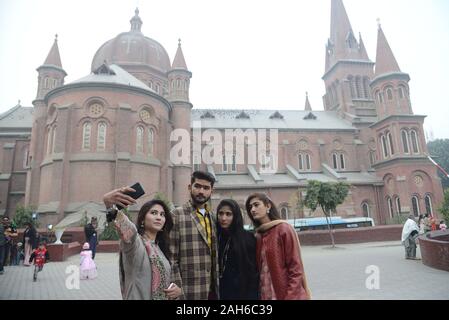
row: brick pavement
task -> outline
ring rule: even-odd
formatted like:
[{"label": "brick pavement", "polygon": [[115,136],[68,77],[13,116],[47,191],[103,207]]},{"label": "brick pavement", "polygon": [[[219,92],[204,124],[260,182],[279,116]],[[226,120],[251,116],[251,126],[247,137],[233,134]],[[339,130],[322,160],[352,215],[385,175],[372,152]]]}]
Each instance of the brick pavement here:
[{"label": "brick pavement", "polygon": [[[420,300],[431,299],[449,299],[449,273],[424,266],[421,261],[404,260],[404,249],[398,242],[339,245],[337,249],[320,246],[315,247],[303,246],[303,257],[308,280],[314,299],[416,299]],[[73,256],[64,262],[50,262],[39,275],[38,281],[34,283],[32,279],[33,267],[6,267],[5,274],[0,276],[0,299],[74,299],[78,300],[87,299],[121,299],[118,277],[118,253],[98,253],[95,260],[98,270],[98,279],[80,281],[80,288],[71,290],[66,288],[66,267],[79,264],[79,256]],[[370,274],[365,273],[366,267],[375,264],[379,269],[380,290],[370,290],[366,288],[365,283]]]}]

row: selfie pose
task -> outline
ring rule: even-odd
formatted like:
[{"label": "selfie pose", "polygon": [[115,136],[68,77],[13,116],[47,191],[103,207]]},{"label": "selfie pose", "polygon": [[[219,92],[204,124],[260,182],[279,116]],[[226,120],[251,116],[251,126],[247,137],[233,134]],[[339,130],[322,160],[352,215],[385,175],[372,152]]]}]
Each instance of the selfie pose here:
[{"label": "selfie pose", "polygon": [[311,298],[310,292],[307,283],[301,256],[299,240],[296,232],[292,226],[286,221],[280,218],[277,208],[269,197],[262,193],[256,193],[249,196],[246,202],[246,208],[248,215],[256,229],[256,236],[257,240],[256,251],[256,256],[258,268],[260,275],[260,295],[262,300],[306,300]]},{"label": "selfie pose", "polygon": [[120,258],[119,262],[120,268],[120,283],[123,300],[156,300],[177,299],[181,294],[181,289],[170,281],[171,267],[168,259],[169,251],[168,237],[173,225],[172,219],[167,205],[162,200],[152,200],[144,204],[139,211],[136,224],[132,223],[122,211],[118,210],[116,206],[124,207],[136,203],[135,199],[129,195],[137,190],[128,187],[124,187],[110,192],[104,195],[103,200],[108,210],[108,214],[115,218],[114,222],[120,237]]}]

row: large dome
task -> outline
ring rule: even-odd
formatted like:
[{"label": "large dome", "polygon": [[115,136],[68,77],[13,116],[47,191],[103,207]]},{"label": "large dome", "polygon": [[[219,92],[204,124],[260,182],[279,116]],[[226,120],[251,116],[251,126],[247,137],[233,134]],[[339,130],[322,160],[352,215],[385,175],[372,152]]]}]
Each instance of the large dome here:
[{"label": "large dome", "polygon": [[170,70],[170,60],[168,54],[161,44],[154,40],[143,35],[141,31],[142,22],[140,18],[138,9],[136,9],[135,15],[131,20],[131,31],[122,33],[102,45],[97,51],[93,59],[91,69],[95,70],[102,65],[105,61],[109,64],[117,64],[122,66],[129,65],[147,65],[165,73]]}]

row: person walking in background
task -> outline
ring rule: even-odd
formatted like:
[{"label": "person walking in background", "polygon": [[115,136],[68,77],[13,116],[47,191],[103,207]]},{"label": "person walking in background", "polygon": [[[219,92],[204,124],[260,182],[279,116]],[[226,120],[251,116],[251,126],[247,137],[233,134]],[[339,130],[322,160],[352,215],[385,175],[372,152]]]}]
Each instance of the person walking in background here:
[{"label": "person walking in background", "polygon": [[410,214],[403,227],[402,233],[401,240],[405,248],[405,258],[413,260],[420,260],[416,256],[416,240],[419,235],[419,229],[414,219],[414,215]]},{"label": "person walking in background", "polygon": [[239,205],[236,201],[229,199],[225,199],[220,202],[217,208],[217,220],[219,275],[219,291],[221,300],[257,300],[259,297],[258,292],[259,288],[259,275],[257,271],[256,260],[256,241],[255,237],[251,232],[244,230],[243,219]]},{"label": "person walking in background", "polygon": [[262,300],[307,300],[312,298],[307,283],[302,260],[299,239],[295,230],[287,221],[281,220],[277,209],[274,203],[266,194],[260,193],[254,193],[248,197],[245,205],[247,213],[256,229],[256,236],[257,240],[256,251],[256,256],[258,268],[260,275],[260,295]]},{"label": "person walking in background", "polygon": [[83,245],[83,249],[80,254],[80,278],[81,280],[90,279],[95,279],[97,276],[97,269],[95,263],[92,258],[92,251],[90,250],[89,243],[85,242]]},{"label": "person walking in background", "polygon": [[94,259],[95,258],[97,242],[98,242],[97,233],[97,226],[98,228],[97,221],[97,217],[92,217],[90,223],[86,225],[84,230],[85,232],[86,240],[89,244],[90,249],[92,252],[92,259]]},{"label": "person walking in background", "polygon": [[444,220],[441,220],[439,225],[439,229],[442,230],[446,230],[447,228],[446,224],[445,224]]},{"label": "person walking in background", "polygon": [[24,266],[30,266],[30,264],[29,259],[33,250],[37,248],[38,246],[38,241],[37,232],[34,226],[29,222],[28,221],[25,225],[26,229],[25,227],[23,238],[24,250]]}]

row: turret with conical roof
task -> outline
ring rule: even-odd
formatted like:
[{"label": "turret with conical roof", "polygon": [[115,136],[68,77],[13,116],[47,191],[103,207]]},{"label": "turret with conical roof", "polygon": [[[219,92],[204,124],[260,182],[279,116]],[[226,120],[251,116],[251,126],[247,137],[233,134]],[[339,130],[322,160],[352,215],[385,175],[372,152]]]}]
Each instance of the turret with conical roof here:
[{"label": "turret with conical roof", "polygon": [[55,35],[55,40],[45,61],[41,66],[37,68],[39,74],[38,79],[38,86],[36,99],[43,99],[47,93],[51,90],[64,84],[64,79],[67,74],[62,67],[62,65],[58,45],[57,35]]},{"label": "turret with conical roof", "polygon": [[[172,65],[171,70],[167,72],[167,75],[169,83],[169,94],[167,98],[172,106],[171,120],[175,129],[181,129],[187,132],[191,132],[191,115],[192,105],[189,100],[189,87],[192,74],[187,68],[187,66],[181,46],[181,41],[179,38],[178,43],[178,47]],[[189,164],[173,164],[173,169],[174,185],[179,186],[190,184],[190,177],[192,169],[192,160]],[[181,205],[189,199],[188,194],[181,188],[175,187],[173,191],[173,202],[177,205]]]},{"label": "turret with conical roof", "polygon": [[172,64],[172,68],[167,74],[169,82],[169,94],[168,101],[184,101],[189,102],[189,89],[190,79],[192,76],[191,72],[188,70],[182,50],[181,45],[181,41],[179,38],[178,42],[178,46],[176,54]]},{"label": "turret with conical roof", "polygon": [[376,102],[379,118],[383,118],[390,115],[407,114],[413,114],[409,97],[409,84],[410,78],[408,74],[402,72],[384,33],[384,32],[379,22],[378,27],[377,50],[375,72],[375,77],[371,84],[372,93],[376,100]]},{"label": "turret with conical roof", "polygon": [[337,110],[341,116],[350,120],[357,119],[361,116],[369,120],[370,117],[374,119],[376,115],[374,104],[372,100],[369,85],[373,75],[373,68],[374,64],[369,58],[364,43],[359,33],[359,40],[356,39],[342,0],[332,0],[331,5],[331,26],[330,35],[326,47],[326,52],[325,73],[322,79],[325,81],[326,93],[323,98],[325,110]]}]

